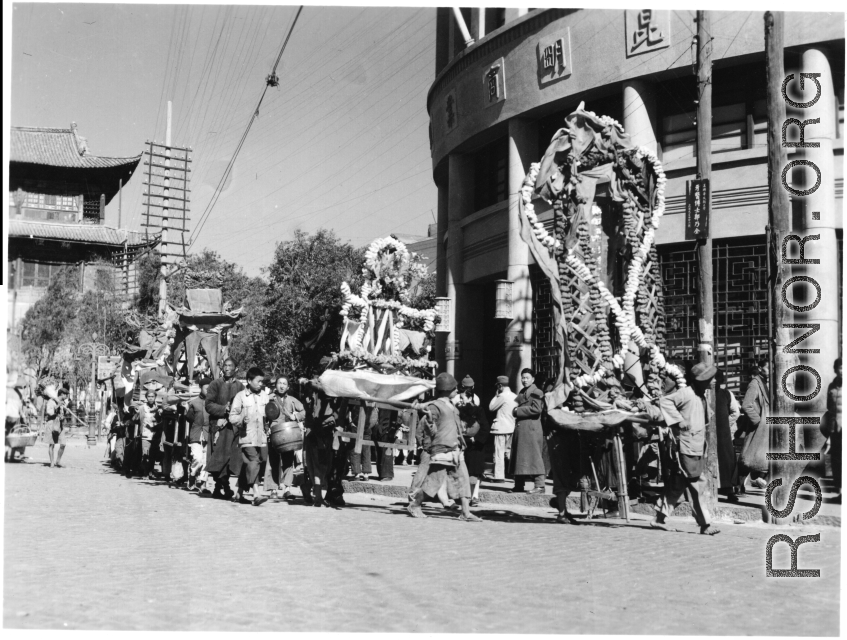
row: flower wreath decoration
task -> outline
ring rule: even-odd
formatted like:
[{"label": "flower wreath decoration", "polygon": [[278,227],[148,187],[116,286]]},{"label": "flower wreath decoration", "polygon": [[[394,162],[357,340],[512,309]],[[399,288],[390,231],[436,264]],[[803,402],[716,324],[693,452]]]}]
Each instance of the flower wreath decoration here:
[{"label": "flower wreath decoration", "polygon": [[[520,191],[522,213],[534,237],[550,254],[563,260],[611,309],[620,345],[610,359],[612,370],[605,364],[599,364],[593,372],[576,376],[571,382],[578,388],[590,387],[624,368],[625,356],[632,343],[647,354],[651,367],[673,378],[680,388],[686,386],[683,372],[676,366],[668,362],[658,346],[649,341],[636,321],[635,302],[651,248],[655,242],[655,234],[665,209],[665,190],[667,178],[658,157],[649,148],[637,147],[628,151],[643,165],[647,165],[655,177],[654,201],[645,208],[634,194],[639,186],[638,178],[624,169],[623,153],[614,142],[624,139],[624,128],[612,118],[598,116],[580,106],[570,119],[571,128],[560,130],[550,143],[554,152],[567,152],[564,162],[569,170],[570,179],[558,187],[558,193],[564,193],[581,205],[588,199],[577,195],[576,188],[581,179],[580,168],[612,161],[621,170],[614,176],[623,184],[620,193],[624,215],[631,221],[626,237],[631,256],[626,268],[624,292],[620,299],[616,298],[568,244],[550,234],[538,219],[532,200],[538,190],[538,177],[543,163],[532,163]],[[608,150],[596,150],[590,139],[591,134],[584,134],[581,141],[579,127],[589,119],[601,133],[595,135]],[[601,219],[593,209],[587,223],[599,234]],[[582,154],[572,151],[582,143]]]}]

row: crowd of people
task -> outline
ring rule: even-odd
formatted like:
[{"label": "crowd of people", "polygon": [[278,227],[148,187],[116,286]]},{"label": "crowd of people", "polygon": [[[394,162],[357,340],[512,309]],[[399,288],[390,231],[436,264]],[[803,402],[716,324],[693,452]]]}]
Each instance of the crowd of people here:
[{"label": "crowd of people", "polygon": [[[408,512],[415,518],[426,517],[421,507],[424,500],[437,501],[467,522],[480,520],[469,509],[478,506],[481,481],[501,483],[514,479],[514,491],[543,495],[548,478],[552,479],[559,523],[575,523],[566,503],[569,494],[585,488],[587,459],[597,484],[612,488],[619,484],[606,438],[557,428],[546,418],[545,387],[530,368],[520,372],[521,391],[511,391],[507,376],[498,376],[490,403],[483,404],[469,375],[460,382],[447,372],[436,376],[432,397],[422,396],[407,409],[366,408],[364,403],[326,396],[318,382],[281,376],[270,381],[258,367],[249,368],[243,381],[236,378],[236,362],[226,359],[219,379],[198,378],[199,396],[172,404],[154,389],[142,390],[143,401],[126,403],[119,419],[116,407],[109,411],[110,433],[108,451],[111,464],[123,474],[165,480],[169,486],[181,486],[225,500],[258,506],[273,498],[290,504],[298,501],[292,491],[298,485],[304,503],[315,506],[344,506],[344,479],[363,481],[371,479],[373,452],[378,481],[393,482],[395,464],[417,464],[408,495]],[[710,536],[718,532],[700,499],[705,489],[705,436],[709,410],[705,393],[715,378],[715,415],[720,492],[735,502],[748,486],[767,487],[766,467],[756,469],[740,454],[766,424],[768,400],[768,364],[765,358],[755,361],[750,382],[741,403],[726,387],[724,374],[713,365],[697,364],[690,368],[689,385],[678,390],[668,385],[660,399],[639,399],[631,408],[650,417],[647,431],[643,429],[636,475],[654,456],[665,475],[652,526],[667,530],[666,519],[684,496],[689,496],[701,532]],[[835,377],[827,391],[827,412],[821,425],[831,457],[834,483],[840,499],[841,459],[841,359],[835,362]],[[60,467],[67,437],[67,391],[63,389],[44,406],[44,423],[51,467]],[[281,451],[269,444],[269,435],[279,423],[296,424],[301,431],[302,449]],[[374,443],[356,452],[354,439],[343,435],[355,430],[360,411],[366,411],[364,438]],[[620,386],[611,379],[608,398],[619,398]],[[493,457],[493,474],[486,475],[487,461]],[[660,438],[643,439],[652,432]]]}]

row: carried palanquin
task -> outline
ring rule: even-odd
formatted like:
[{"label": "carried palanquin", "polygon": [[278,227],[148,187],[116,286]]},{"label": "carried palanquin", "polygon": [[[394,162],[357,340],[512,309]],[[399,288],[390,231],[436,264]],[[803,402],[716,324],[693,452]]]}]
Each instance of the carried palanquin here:
[{"label": "carried palanquin", "polygon": [[[411,306],[414,290],[427,275],[427,270],[417,255],[408,251],[405,245],[393,236],[374,240],[366,251],[363,269],[364,282],[356,295],[346,281],[340,285],[344,300],[340,313],[345,318],[339,351],[332,354],[331,364],[319,377],[320,389],[329,396],[367,403],[366,410],[358,412],[357,433],[344,432],[343,436],[356,438],[355,451],[373,443],[363,440],[365,421],[374,419],[373,408],[406,408],[422,394],[434,388],[436,362],[429,358],[437,319],[436,309],[418,309]],[[408,444],[392,443],[399,449],[415,448],[413,430],[408,437]]]},{"label": "carried palanquin", "polygon": [[[631,408],[623,395],[611,402],[607,391],[623,382],[650,398],[658,395],[668,376],[679,386],[685,385],[682,371],[664,358],[665,324],[660,272],[655,246],[655,234],[665,207],[665,175],[660,162],[652,150],[634,145],[619,123],[585,110],[583,103],[566,120],[566,126],[555,134],[540,163],[531,165],[523,185],[519,206],[522,236],[551,285],[556,341],[559,347],[558,392],[547,401],[550,409],[564,408],[579,413]],[[536,194],[553,206],[552,233],[538,217],[531,201]],[[607,184],[611,203],[604,211],[594,203],[598,184]]]}]

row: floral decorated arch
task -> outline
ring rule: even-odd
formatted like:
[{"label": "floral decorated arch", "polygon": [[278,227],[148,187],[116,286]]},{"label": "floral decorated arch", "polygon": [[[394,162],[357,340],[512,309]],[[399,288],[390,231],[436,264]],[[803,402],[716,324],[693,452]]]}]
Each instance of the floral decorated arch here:
[{"label": "floral decorated arch", "polygon": [[437,363],[429,358],[437,317],[435,309],[417,309],[410,306],[413,287],[428,275],[422,260],[394,236],[375,239],[366,250],[363,271],[365,281],[357,295],[346,281],[340,285],[344,299],[340,314],[345,318],[339,352],[333,357],[343,369],[368,369],[381,373],[395,373],[432,379]]},{"label": "floral decorated arch", "polygon": [[[585,410],[582,401],[594,387],[605,388],[626,377],[646,395],[657,395],[668,376],[679,386],[685,386],[683,372],[664,357],[665,329],[659,264],[655,248],[655,235],[665,208],[666,177],[660,161],[650,149],[636,146],[616,120],[587,111],[582,104],[565,119],[566,126],[555,134],[540,163],[532,164],[523,184],[519,206],[521,232],[542,272],[550,279],[556,340],[559,347],[558,380],[580,391],[571,396],[575,411]],[[553,206],[552,229],[539,219],[531,200],[537,196]],[[607,185],[610,204],[604,212],[595,202],[598,184]],[[600,259],[604,235],[616,249],[607,251],[602,265]]]}]

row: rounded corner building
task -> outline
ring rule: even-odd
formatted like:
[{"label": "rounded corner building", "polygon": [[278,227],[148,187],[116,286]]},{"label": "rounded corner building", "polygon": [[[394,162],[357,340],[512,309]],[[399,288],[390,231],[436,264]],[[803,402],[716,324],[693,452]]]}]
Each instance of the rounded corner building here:
[{"label": "rounded corner building", "polygon": [[[437,335],[436,352],[440,367],[459,376],[470,375],[484,392],[493,388],[496,376],[506,374],[516,388],[521,369],[529,366],[545,377],[555,377],[557,353],[550,304],[550,287],[520,235],[518,213],[520,192],[531,163],[539,162],[552,138],[578,106],[618,121],[635,144],[652,150],[661,161],[667,178],[664,215],[656,234],[665,317],[666,357],[682,362],[696,359],[698,338],[696,242],[686,238],[686,184],[696,178],[695,119],[697,93],[694,40],[697,29],[694,11],[648,10],[438,8],[436,24],[436,77],[427,96],[434,181],[438,189],[437,256],[437,295],[443,298],[444,330]],[[715,362],[726,374],[728,386],[738,394],[748,383],[747,369],[757,355],[768,352],[769,335],[767,242],[768,206],[767,128],[764,11],[717,11],[711,12],[712,62],[711,218]],[[835,347],[841,344],[841,294],[844,110],[844,20],[824,13],[785,13],[784,41],[786,74],[814,67],[824,97],[814,111],[821,124],[806,128],[806,142],[813,140],[820,146],[788,149],[788,160],[812,159],[824,178],[815,194],[790,201],[794,233],[821,234],[817,251],[830,266],[814,321],[821,324],[821,342],[834,348],[812,357],[819,372],[831,376]],[[534,207],[540,222],[552,229],[553,209],[539,199]],[[598,184],[595,203],[602,211],[611,206],[609,190]],[[803,119],[804,111],[789,108],[787,116]]]}]

